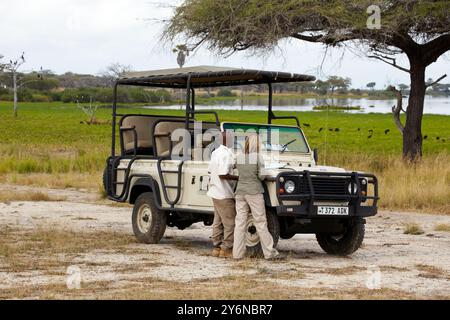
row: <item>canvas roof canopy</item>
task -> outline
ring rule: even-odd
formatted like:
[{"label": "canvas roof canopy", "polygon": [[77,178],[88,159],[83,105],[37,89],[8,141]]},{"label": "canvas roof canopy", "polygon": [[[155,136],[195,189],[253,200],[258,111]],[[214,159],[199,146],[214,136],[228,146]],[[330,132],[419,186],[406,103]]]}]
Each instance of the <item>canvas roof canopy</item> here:
[{"label": "canvas roof canopy", "polygon": [[170,88],[186,88],[189,80],[191,88],[244,85],[270,83],[295,82],[314,81],[315,77],[307,75],[291,73],[232,68],[226,67],[204,66],[197,67],[191,67],[150,71],[133,72],[127,73],[117,80],[117,84],[122,85],[129,85],[155,87]]}]

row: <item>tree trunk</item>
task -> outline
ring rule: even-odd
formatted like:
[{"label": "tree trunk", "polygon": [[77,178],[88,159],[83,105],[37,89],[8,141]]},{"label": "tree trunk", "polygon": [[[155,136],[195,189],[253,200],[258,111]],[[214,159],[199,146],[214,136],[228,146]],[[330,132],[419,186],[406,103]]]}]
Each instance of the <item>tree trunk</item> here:
[{"label": "tree trunk", "polygon": [[425,95],[426,91],[425,74],[426,64],[419,59],[415,58],[410,58],[411,82],[411,87],[408,107],[406,111],[406,120],[403,137],[403,159],[410,161],[414,161],[419,160],[422,156],[422,132],[421,130]]},{"label": "tree trunk", "polygon": [[17,117],[18,115],[18,104],[17,87],[17,75],[14,71],[13,74],[13,113],[14,117]]}]

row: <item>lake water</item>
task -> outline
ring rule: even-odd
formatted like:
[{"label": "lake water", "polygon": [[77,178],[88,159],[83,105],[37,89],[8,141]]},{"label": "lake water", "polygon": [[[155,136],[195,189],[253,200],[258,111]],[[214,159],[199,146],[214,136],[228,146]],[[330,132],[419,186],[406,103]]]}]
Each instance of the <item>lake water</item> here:
[{"label": "lake water", "polygon": [[[355,113],[391,113],[392,106],[396,105],[396,100],[383,100],[361,99],[334,99],[333,104],[340,106],[360,106],[362,110],[350,110],[344,112]],[[267,98],[262,97],[257,99],[244,99],[243,107],[240,98],[233,100],[219,100],[210,105],[197,105],[196,109],[202,110],[207,109],[238,110],[267,110]],[[274,110],[283,111],[313,111],[314,106],[331,105],[332,99],[310,99],[290,98],[274,97]],[[427,96],[425,100],[424,114],[433,114],[450,115],[450,97],[435,97]],[[185,107],[180,105],[164,106],[165,109],[180,109]],[[403,103],[404,109],[408,105],[408,101],[405,97]],[[160,107],[145,107],[148,108],[162,108]]]}]

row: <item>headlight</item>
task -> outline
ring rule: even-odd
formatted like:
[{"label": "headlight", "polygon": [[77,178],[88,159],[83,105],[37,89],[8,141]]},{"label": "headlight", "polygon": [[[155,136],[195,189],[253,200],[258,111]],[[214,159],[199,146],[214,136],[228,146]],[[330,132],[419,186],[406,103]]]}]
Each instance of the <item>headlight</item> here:
[{"label": "headlight", "polygon": [[358,188],[357,189],[357,184],[355,183],[349,183],[348,186],[348,190],[349,194],[357,194]]},{"label": "headlight", "polygon": [[287,180],[284,185],[284,190],[285,188],[286,193],[292,194],[295,190],[295,185],[294,181],[290,180]]}]

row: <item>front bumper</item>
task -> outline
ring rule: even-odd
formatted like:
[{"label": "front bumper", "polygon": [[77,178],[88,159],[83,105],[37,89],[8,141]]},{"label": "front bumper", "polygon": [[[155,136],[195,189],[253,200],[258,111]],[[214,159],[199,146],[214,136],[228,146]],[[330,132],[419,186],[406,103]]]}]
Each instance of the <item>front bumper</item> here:
[{"label": "front bumper", "polygon": [[[378,179],[372,174],[363,174],[355,172],[350,173],[336,172],[313,172],[305,170],[301,172],[283,172],[278,175],[275,180],[276,184],[277,196],[279,205],[276,208],[277,214],[281,216],[290,216],[302,218],[332,218],[338,219],[356,217],[367,217],[377,215],[377,203],[379,199],[378,192]],[[344,206],[348,207],[348,215],[318,215],[318,206]],[[296,183],[296,192],[289,194],[280,192],[283,190],[283,181],[292,180]],[[350,183],[356,185],[356,192],[350,195],[343,186]],[[366,184],[364,189],[362,184],[363,180]]]}]

